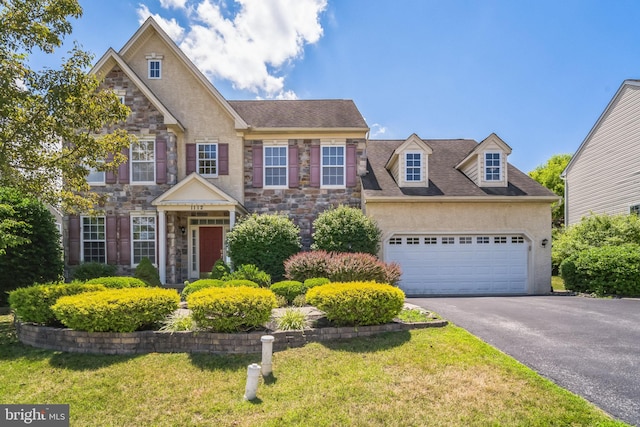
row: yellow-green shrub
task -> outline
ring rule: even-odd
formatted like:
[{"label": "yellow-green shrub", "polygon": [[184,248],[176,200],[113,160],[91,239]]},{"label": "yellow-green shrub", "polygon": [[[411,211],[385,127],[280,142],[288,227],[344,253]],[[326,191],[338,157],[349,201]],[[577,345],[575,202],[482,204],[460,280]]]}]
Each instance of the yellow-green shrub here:
[{"label": "yellow-green shrub", "polygon": [[91,284],[101,284],[108,288],[122,288],[145,287],[149,286],[145,282],[140,279],[134,277],[122,276],[112,276],[108,277],[102,277],[91,279],[84,283]]},{"label": "yellow-green shrub", "polygon": [[205,288],[218,287],[223,287],[224,283],[221,279],[200,279],[186,285],[182,291],[181,295],[183,299],[186,299],[190,294]]},{"label": "yellow-green shrub", "polygon": [[267,289],[240,286],[242,287],[214,288],[204,289],[187,296],[187,303],[192,312],[192,317],[200,327],[219,332],[235,332],[252,329],[261,326],[269,320],[272,309],[277,306],[276,296],[273,292]]},{"label": "yellow-green shrub", "polygon": [[306,296],[307,302],[325,312],[328,319],[340,325],[374,325],[390,322],[402,310],[405,296],[402,291],[394,286],[372,282],[353,282],[341,283],[337,282],[315,287],[308,290]]},{"label": "yellow-green shrub", "polygon": [[124,289],[113,289],[60,298],[51,308],[57,319],[69,328],[92,332],[132,332],[139,329],[152,326],[161,321],[168,315],[177,309],[180,301],[177,291],[173,289],[147,288],[126,288]]},{"label": "yellow-green shrub", "polygon": [[48,325],[56,325],[56,318],[50,307],[61,297],[65,296],[74,295],[86,292],[92,292],[106,290],[106,287],[100,284],[89,284],[74,283],[70,284],[45,284],[22,288],[17,289],[9,293],[9,299],[10,305],[18,319],[24,322],[30,322]]}]

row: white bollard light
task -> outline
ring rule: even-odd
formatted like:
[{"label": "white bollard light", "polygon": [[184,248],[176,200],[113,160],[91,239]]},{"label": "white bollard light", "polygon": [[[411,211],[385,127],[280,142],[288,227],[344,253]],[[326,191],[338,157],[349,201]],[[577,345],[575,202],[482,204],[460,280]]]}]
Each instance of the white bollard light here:
[{"label": "white bollard light", "polygon": [[262,347],[262,376],[269,376],[272,372],[272,356],[274,337],[270,335],[266,335],[261,337]]},{"label": "white bollard light", "polygon": [[257,392],[258,382],[261,368],[260,365],[254,363],[248,366],[247,377],[244,399],[247,400],[252,400],[256,398]]}]

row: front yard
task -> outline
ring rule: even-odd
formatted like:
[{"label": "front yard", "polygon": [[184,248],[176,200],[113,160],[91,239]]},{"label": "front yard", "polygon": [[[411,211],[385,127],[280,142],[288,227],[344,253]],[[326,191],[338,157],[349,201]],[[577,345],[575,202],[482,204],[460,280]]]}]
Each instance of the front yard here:
[{"label": "front yard", "polygon": [[25,346],[15,340],[11,316],[0,316],[0,403],[70,403],[71,425],[94,426],[118,425],[159,426],[215,426],[350,425],[358,426],[461,425],[583,426],[626,425],[615,421],[583,399],[563,390],[456,326],[387,334],[370,338],[311,345],[274,353],[274,377],[260,382],[257,401],[242,401],[248,364],[260,361],[260,355],[154,354],[135,356],[99,356],[44,351]]}]

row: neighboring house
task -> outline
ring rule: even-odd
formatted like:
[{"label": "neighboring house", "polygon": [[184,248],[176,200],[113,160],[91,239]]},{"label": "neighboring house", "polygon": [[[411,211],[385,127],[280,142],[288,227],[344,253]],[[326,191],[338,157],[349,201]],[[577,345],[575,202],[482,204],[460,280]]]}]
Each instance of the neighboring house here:
[{"label": "neighboring house", "polygon": [[570,161],[562,175],[565,180],[565,220],[567,225],[574,224],[592,213],[599,214],[617,214],[640,213],[640,80],[626,80],[622,84]]},{"label": "neighboring house", "polygon": [[225,236],[240,216],[251,213],[284,212],[300,227],[303,248],[310,248],[313,222],[320,212],[341,204],[363,208],[383,230],[382,260],[400,262],[405,273],[400,286],[409,294],[458,293],[544,293],[550,289],[550,264],[551,202],[558,198],[506,162],[511,149],[494,134],[481,143],[466,140],[439,141],[423,140],[414,135],[405,141],[367,141],[368,127],[352,100],[232,101],[226,100],[150,17],[118,53],[110,48],[91,70],[133,110],[123,127],[138,137],[139,143],[124,151],[129,160],[113,173],[92,172],[88,177],[92,190],[106,195],[102,217],[66,216],[64,237],[67,274],[82,262],[94,261],[117,265],[120,274],[130,274],[144,256],[157,265],[162,283],[173,284],[201,277],[218,258],[226,259]]}]

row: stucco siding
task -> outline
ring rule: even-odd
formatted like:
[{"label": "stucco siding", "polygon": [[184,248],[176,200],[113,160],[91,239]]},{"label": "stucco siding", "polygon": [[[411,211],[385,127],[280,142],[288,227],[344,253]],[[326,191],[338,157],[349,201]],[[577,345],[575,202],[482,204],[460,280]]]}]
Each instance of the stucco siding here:
[{"label": "stucco siding", "polygon": [[629,206],[640,202],[640,120],[640,88],[636,86],[625,86],[582,147],[567,173],[568,209],[568,224],[579,222],[581,218],[591,213],[622,214],[629,213]]},{"label": "stucco siding", "polygon": [[384,230],[383,243],[379,256],[384,259],[384,244],[394,233],[405,233],[498,234],[503,233],[524,235],[530,245],[529,280],[526,293],[533,294],[549,293],[551,276],[551,244],[543,248],[541,243],[544,238],[551,242],[551,210],[549,202],[513,203],[448,202],[412,203],[394,202],[378,203],[367,199],[366,204],[366,215],[373,217],[380,228]]}]

